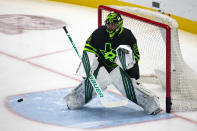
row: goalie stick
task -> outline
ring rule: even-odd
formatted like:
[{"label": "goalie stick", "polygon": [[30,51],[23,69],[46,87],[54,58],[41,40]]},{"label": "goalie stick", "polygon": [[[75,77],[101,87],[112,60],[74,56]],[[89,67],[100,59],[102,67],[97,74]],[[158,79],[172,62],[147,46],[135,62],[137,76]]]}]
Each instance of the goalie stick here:
[{"label": "goalie stick", "polygon": [[[78,51],[69,33],[68,34],[68,29],[67,31],[66,26],[63,27],[63,28],[67,35],[67,36],[69,39],[79,58],[82,62],[89,80],[95,91],[97,95],[100,99],[101,102],[104,106],[105,107],[109,108],[123,106],[128,104],[128,100],[124,100],[112,102],[113,101],[107,101],[103,93],[103,92],[100,87],[96,80],[95,76],[89,72],[88,73],[86,66],[87,68],[87,64],[89,64],[86,60],[84,61]],[[84,54],[84,57],[87,57],[84,59],[88,59],[86,54],[85,56]]]}]

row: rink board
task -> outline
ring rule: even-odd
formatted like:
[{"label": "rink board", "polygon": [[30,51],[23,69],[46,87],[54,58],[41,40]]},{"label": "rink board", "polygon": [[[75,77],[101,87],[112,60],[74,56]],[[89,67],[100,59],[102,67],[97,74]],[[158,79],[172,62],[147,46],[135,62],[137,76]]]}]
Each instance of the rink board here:
[{"label": "rink board", "polygon": [[[151,121],[172,118],[176,116],[162,112],[155,116],[145,114],[142,108],[131,102],[126,106],[119,107],[113,108],[106,108],[102,106],[98,98],[95,98],[90,102],[83,107],[77,110],[68,110],[65,102],[63,98],[66,94],[70,92],[72,88],[64,88],[66,89],[61,89],[42,92],[31,93],[20,95],[9,96],[6,102],[7,102],[8,108],[19,115],[25,118],[39,122],[53,125],[70,127],[75,128],[96,129],[101,128],[105,128],[125,125],[138,123]],[[105,92],[106,97],[110,100],[114,101],[123,99],[122,97],[116,94],[109,92]],[[19,102],[17,100],[23,98],[23,101]]]}]

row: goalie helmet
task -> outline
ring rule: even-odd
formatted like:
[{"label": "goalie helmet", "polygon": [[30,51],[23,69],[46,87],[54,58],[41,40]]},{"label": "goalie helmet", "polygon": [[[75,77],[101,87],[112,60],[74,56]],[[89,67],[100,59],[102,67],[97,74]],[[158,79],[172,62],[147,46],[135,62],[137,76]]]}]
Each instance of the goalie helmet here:
[{"label": "goalie helmet", "polygon": [[123,20],[121,16],[118,12],[112,12],[108,14],[105,21],[105,24],[107,27],[106,31],[110,34],[109,35],[111,38],[114,37],[115,34],[122,28],[123,24]]}]

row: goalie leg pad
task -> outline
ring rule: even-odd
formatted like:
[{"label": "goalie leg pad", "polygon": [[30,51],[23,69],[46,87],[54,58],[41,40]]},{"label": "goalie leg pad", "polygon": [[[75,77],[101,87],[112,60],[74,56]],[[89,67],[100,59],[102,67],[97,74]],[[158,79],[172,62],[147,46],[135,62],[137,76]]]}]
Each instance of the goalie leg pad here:
[{"label": "goalie leg pad", "polygon": [[111,78],[114,80],[113,83],[116,88],[126,97],[133,102],[137,104],[142,107],[147,114],[156,114],[161,111],[160,108],[159,102],[158,100],[159,98],[149,91],[144,89],[142,85],[137,83],[135,79],[130,79],[130,77],[125,73],[120,69],[122,68],[116,67],[110,74]]},{"label": "goalie leg pad", "polygon": [[158,97],[148,90],[144,88],[142,84],[139,84],[135,81],[137,80],[132,79],[134,87],[135,87],[135,91],[138,104],[138,105],[142,107],[147,114],[155,115],[161,111],[160,105],[159,102],[159,97]]},{"label": "goalie leg pad", "polygon": [[113,81],[113,85],[126,97],[130,100],[134,102],[135,103],[137,103],[137,101],[135,93],[133,84],[130,78],[120,67],[116,67],[110,74],[111,77]]},{"label": "goalie leg pad", "polygon": [[[72,92],[65,96],[64,99],[66,101],[68,108],[72,110],[77,109],[81,107],[87,103],[93,98],[96,96],[97,96],[95,91],[88,78],[87,78],[81,82]],[[112,82],[109,74],[104,67],[100,67],[98,73],[98,74],[96,79],[99,85],[103,91],[107,88],[107,86],[111,84],[111,82]]]},{"label": "goalie leg pad", "polygon": [[[83,54],[82,60],[79,65],[77,69],[76,74],[77,75],[84,77],[87,77],[87,73],[90,74],[87,72],[93,73],[97,68],[99,64],[99,63],[95,55],[95,54],[88,52],[84,51]],[[84,63],[85,65],[85,66],[83,65]]]},{"label": "goalie leg pad", "polygon": [[65,96],[64,99],[66,102],[69,109],[74,110],[72,109],[77,109],[81,107],[85,104],[85,80],[77,86],[73,91],[72,89],[72,92]]}]

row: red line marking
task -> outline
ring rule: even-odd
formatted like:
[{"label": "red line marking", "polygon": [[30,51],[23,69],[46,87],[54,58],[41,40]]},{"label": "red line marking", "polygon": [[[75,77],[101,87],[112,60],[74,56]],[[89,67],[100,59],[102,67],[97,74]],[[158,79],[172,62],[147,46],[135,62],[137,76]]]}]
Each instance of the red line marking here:
[{"label": "red line marking", "polygon": [[[27,58],[22,59],[25,60],[25,61],[38,58],[50,55],[53,55],[58,53],[62,53],[68,51],[75,50],[73,48],[70,48],[66,49],[57,51],[44,54],[38,55],[39,56],[34,56]],[[77,48],[81,48],[84,46],[81,46]]]},{"label": "red line marking", "polygon": [[81,82],[81,80],[77,79],[78,78],[72,77],[67,75],[56,71],[52,69],[48,68],[45,67],[32,62],[26,61],[25,60],[20,58],[7,53],[0,51],[0,54],[7,56],[20,61],[27,63],[32,65],[43,69],[48,71],[59,75],[70,79],[75,80],[79,82]]},{"label": "red line marking", "polygon": [[40,55],[27,58],[22,59],[26,61],[28,60],[35,59],[37,58],[46,56],[55,54],[60,53],[67,52],[65,51],[70,50],[72,49],[68,49],[66,50],[62,50],[53,52]]},{"label": "red line marking", "polygon": [[176,114],[174,114],[176,117],[187,121],[191,122],[195,124],[197,124],[197,121],[193,120],[190,119],[182,116],[180,116]]},{"label": "red line marking", "polygon": [[74,77],[69,76],[60,72],[58,72],[52,69],[39,65],[38,64],[27,61],[25,62],[28,63],[34,66],[44,69],[48,71],[59,75],[65,77],[69,78],[73,80],[75,80],[79,82],[80,82],[82,81]]},{"label": "red line marking", "polygon": [[13,58],[20,61],[24,61],[20,58],[7,53],[0,51],[0,54]]}]

